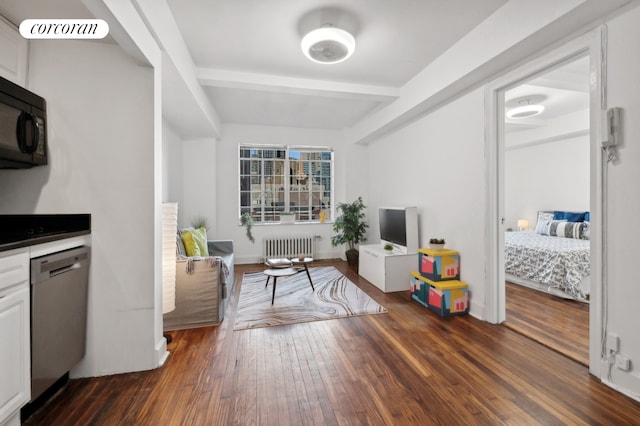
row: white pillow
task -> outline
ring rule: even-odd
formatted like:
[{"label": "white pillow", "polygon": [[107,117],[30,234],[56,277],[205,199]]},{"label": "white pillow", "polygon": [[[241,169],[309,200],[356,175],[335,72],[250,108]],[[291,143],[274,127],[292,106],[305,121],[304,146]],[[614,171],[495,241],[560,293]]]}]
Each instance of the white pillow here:
[{"label": "white pillow", "polygon": [[555,229],[550,229],[550,235],[564,238],[568,238],[581,239],[583,236],[584,231],[583,231],[586,227],[584,222],[560,222]]},{"label": "white pillow", "polygon": [[568,222],[565,220],[552,220],[548,222],[548,226],[546,226],[542,233],[542,235],[551,236],[557,236],[557,231],[558,227],[563,226],[564,228],[564,223]]},{"label": "white pillow", "polygon": [[550,223],[553,221],[553,216],[554,216],[553,212],[538,212],[538,217],[535,232],[539,234],[548,235]]}]

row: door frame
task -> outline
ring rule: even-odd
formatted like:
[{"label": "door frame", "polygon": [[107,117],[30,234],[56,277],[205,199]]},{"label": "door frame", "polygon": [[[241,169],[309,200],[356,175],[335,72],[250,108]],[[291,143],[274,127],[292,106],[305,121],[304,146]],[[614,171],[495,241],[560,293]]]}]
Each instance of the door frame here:
[{"label": "door frame", "polygon": [[602,175],[603,153],[600,147],[601,121],[602,111],[606,110],[606,27],[602,26],[580,37],[566,43],[522,65],[489,83],[485,90],[485,134],[487,206],[485,214],[485,250],[487,254],[485,268],[486,272],[484,317],[489,322],[499,324],[505,320],[504,231],[505,198],[504,191],[504,95],[506,91],[530,79],[587,54],[590,59],[590,154],[591,268],[589,355],[590,373],[600,377],[601,366],[600,362],[603,310],[603,282],[607,279],[603,275],[602,230]]}]

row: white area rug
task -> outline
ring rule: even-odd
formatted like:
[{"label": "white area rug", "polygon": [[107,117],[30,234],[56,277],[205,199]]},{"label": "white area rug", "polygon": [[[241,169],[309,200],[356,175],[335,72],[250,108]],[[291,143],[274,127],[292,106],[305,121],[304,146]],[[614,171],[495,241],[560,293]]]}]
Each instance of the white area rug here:
[{"label": "white area rug", "polygon": [[234,330],[238,330],[331,319],[370,314],[385,313],[386,309],[378,304],[334,267],[326,266],[308,268],[316,291],[311,288],[305,271],[289,277],[278,278],[274,304],[271,304],[273,279],[269,280],[269,285],[265,288],[267,276],[260,272],[244,273],[235,321]]}]

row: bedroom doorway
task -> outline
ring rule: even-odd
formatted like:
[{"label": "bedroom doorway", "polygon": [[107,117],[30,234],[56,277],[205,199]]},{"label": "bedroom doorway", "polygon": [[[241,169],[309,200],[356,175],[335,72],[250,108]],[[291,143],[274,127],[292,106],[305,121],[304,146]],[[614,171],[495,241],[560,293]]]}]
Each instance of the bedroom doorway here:
[{"label": "bedroom doorway", "polygon": [[[588,63],[588,125],[585,136],[584,130],[565,130],[563,138],[584,137],[588,138],[588,199],[590,218],[590,255],[589,262],[591,282],[588,309],[588,365],[591,373],[600,377],[600,342],[602,334],[602,294],[601,281],[603,266],[602,250],[600,241],[602,205],[602,153],[600,147],[601,111],[606,108],[606,91],[602,81],[603,71],[606,67],[606,28],[599,28],[535,59],[488,84],[485,92],[487,172],[488,203],[486,215],[486,241],[485,248],[487,252],[485,298],[485,319],[501,325],[507,318],[505,272],[505,235],[508,228],[517,229],[518,220],[526,219],[528,224],[521,220],[520,225],[534,232],[537,222],[537,211],[542,210],[572,210],[574,207],[534,206],[536,202],[513,209],[516,203],[509,204],[507,198],[508,190],[526,193],[525,185],[508,188],[506,156],[507,150],[506,142],[509,138],[505,123],[505,111],[514,108],[512,101],[522,104],[534,104],[538,99],[522,99],[527,93],[513,90],[533,82],[538,86],[546,82],[551,86],[548,76],[579,63],[581,59]],[[523,149],[529,144],[548,156],[562,157],[557,150],[550,149],[556,137],[546,136],[540,131],[539,140],[531,142],[524,138],[518,142],[521,146],[508,149],[514,152]],[[536,162],[534,156],[523,155],[529,162],[529,166],[541,174],[548,172],[539,156]],[[548,191],[559,195],[570,186],[566,181],[546,185]],[[526,304],[530,304],[531,297],[525,296]],[[549,327],[541,323],[538,328],[544,329]]]},{"label": "bedroom doorway", "polygon": [[584,215],[578,214],[570,227],[578,232],[566,234],[575,238],[565,239],[565,233],[549,232],[553,235],[541,235],[547,231],[538,228],[538,213],[544,211],[587,212],[590,207],[589,92],[589,57],[586,53],[527,80],[504,92],[505,113],[504,122],[504,214],[506,230],[505,239],[505,318],[504,325],[586,366],[589,361],[589,279],[578,279],[588,274],[590,263],[588,240],[584,240]]}]

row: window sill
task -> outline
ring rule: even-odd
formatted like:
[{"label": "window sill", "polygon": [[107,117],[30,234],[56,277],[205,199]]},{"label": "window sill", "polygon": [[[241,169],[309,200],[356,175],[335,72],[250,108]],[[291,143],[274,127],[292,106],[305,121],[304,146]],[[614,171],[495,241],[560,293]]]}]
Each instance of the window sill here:
[{"label": "window sill", "polygon": [[334,221],[327,221],[323,222],[317,221],[304,222],[299,221],[290,223],[272,222],[255,222],[251,225],[256,226],[269,226],[300,225],[332,225]]}]

